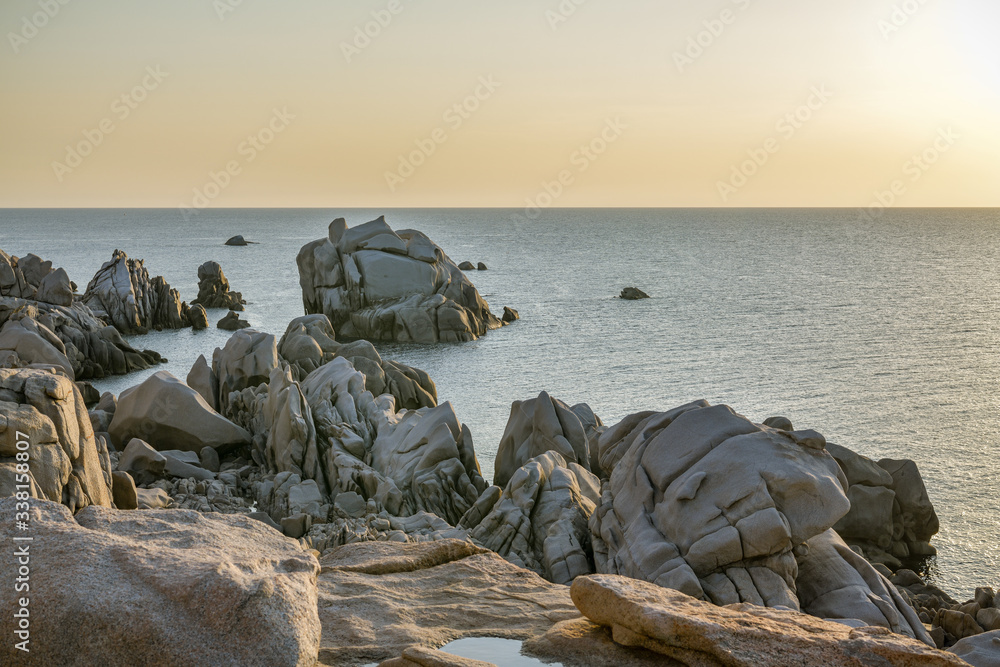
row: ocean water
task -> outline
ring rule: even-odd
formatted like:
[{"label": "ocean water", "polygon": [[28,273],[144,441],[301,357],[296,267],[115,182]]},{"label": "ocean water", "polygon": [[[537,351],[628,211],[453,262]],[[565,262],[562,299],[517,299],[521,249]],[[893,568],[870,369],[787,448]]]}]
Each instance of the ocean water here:
[{"label": "ocean water", "polygon": [[[207,259],[220,262],[234,289],[245,294],[250,324],[280,336],[289,320],[303,313],[294,255],[303,244],[325,235],[330,220],[343,215],[352,226],[385,214],[390,226],[423,230],[456,261],[486,262],[490,270],[468,274],[496,313],[506,304],[520,311],[522,320],[472,343],[437,345],[378,345],[383,355],[425,369],[436,382],[440,400],[452,402],[460,419],[470,426],[487,479],[513,400],[533,398],[543,389],[568,403],[587,402],[608,425],[639,410],[663,410],[700,398],[727,405],[757,421],[778,414],[872,458],[910,458],[917,461],[942,524],[931,574],[939,585],[963,600],[979,585],[1000,585],[1000,397],[997,380],[1000,375],[1000,210],[897,209],[872,222],[853,210],[781,209],[721,210],[549,209],[530,219],[521,211],[438,209],[388,210],[207,210],[187,221],[175,210],[0,210],[0,248],[17,255],[33,252],[65,268],[82,289],[116,247],[145,260],[151,275],[162,275],[189,301],[197,295],[197,267]],[[152,333],[132,341],[135,346],[155,349],[170,359],[164,368],[183,378],[199,353],[208,356],[230,336],[215,329]],[[147,372],[98,382],[101,389],[117,392],[142,380]],[[614,297],[628,284],[652,294],[649,300],[628,303]],[[223,241],[238,233],[259,244],[241,248],[224,247]],[[209,313],[213,323],[225,313]]]}]

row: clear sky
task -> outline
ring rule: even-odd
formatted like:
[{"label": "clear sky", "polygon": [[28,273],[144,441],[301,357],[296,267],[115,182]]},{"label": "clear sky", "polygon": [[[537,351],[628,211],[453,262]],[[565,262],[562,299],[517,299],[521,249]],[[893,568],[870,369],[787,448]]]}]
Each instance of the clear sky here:
[{"label": "clear sky", "polygon": [[880,197],[900,206],[1000,206],[997,167],[1000,156],[1000,4],[993,0],[502,0],[5,0],[0,7],[0,207],[37,206],[395,207],[422,206],[866,206]]}]

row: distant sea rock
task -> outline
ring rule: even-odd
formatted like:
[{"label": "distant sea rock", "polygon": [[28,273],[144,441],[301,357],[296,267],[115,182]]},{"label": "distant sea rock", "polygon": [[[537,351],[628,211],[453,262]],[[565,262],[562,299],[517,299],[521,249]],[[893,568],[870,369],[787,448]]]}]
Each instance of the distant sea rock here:
[{"label": "distant sea rock", "polygon": [[411,230],[395,231],[381,218],[350,229],[342,217],[330,224],[328,237],[308,244],[300,250],[297,260],[306,313],[325,313],[340,335],[350,338],[425,343],[471,341],[503,325],[457,265],[422,232]]},{"label": "distant sea rock", "polygon": [[220,265],[214,261],[209,261],[202,264],[198,269],[199,291],[197,299],[192,301],[192,305],[199,304],[205,308],[224,308],[234,311],[244,311],[242,293],[230,291],[230,285]]},{"label": "distant sea rock", "polygon": [[237,312],[231,310],[230,312],[217,322],[217,327],[224,330],[233,331],[250,327],[249,322],[240,318]]},{"label": "distant sea rock", "polygon": [[162,276],[151,278],[142,260],[131,259],[122,250],[115,250],[112,259],[104,264],[89,283],[82,300],[99,317],[111,323],[123,334],[142,334],[151,329],[178,329],[190,326],[187,304],[181,301],[178,291],[172,288]]},{"label": "distant sea rock", "polygon": [[245,246],[249,244],[242,235],[236,235],[227,240],[225,243],[226,246]]},{"label": "distant sea rock", "polygon": [[650,298],[650,296],[638,288],[632,287],[625,287],[620,294],[620,298],[626,300],[637,300]]}]

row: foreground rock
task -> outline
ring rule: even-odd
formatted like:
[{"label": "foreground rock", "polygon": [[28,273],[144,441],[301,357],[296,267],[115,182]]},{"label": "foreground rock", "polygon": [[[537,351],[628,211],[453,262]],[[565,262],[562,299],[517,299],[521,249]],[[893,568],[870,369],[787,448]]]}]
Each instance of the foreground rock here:
[{"label": "foreground rock", "polygon": [[878,627],[853,628],[791,611],[769,609],[747,603],[717,607],[677,592],[644,582],[617,576],[595,575],[576,579],[571,590],[573,601],[582,613],[595,624],[610,629],[615,642],[625,646],[640,647],[668,657],[684,665],[724,665],[734,667],[825,665],[866,666],[871,665],[914,666],[961,666],[967,664],[954,656]]},{"label": "foreground rock", "polygon": [[223,308],[233,311],[242,311],[244,302],[241,293],[230,290],[230,285],[220,265],[213,261],[207,261],[198,268],[199,288],[198,298],[192,301],[192,305],[199,304],[205,308]]},{"label": "foreground rock", "polygon": [[13,496],[19,484],[28,484],[30,496],[64,504],[72,513],[90,505],[113,506],[112,470],[106,443],[102,438],[95,438],[82,396],[73,382],[61,375],[39,370],[0,369],[0,497]]},{"label": "foreground rock", "polygon": [[975,667],[1000,667],[1000,629],[961,640],[949,651]]},{"label": "foreground rock", "polygon": [[297,259],[305,309],[308,314],[322,313],[328,316],[336,330],[346,337],[423,343],[469,341],[503,325],[459,268],[442,250],[421,232],[410,230],[396,232],[381,218],[350,229],[342,217],[331,223],[328,237],[308,244],[300,250]]},{"label": "foreground rock", "polygon": [[112,259],[105,263],[90,282],[82,299],[97,316],[113,325],[123,334],[141,334],[153,329],[177,329],[190,326],[187,304],[181,301],[178,291],[171,288],[162,276],[151,278],[142,260],[130,259],[123,251],[115,250]]},{"label": "foreground rock", "polygon": [[[7,639],[0,649],[0,663],[47,666],[68,664],[165,665],[315,665],[320,636],[316,581],[318,564],[315,558],[275,531],[252,519],[176,510],[124,512],[89,506],[74,517],[66,507],[45,501],[30,500],[29,522],[35,546],[31,547],[30,654],[14,649],[15,619],[7,612],[0,621],[0,630]],[[0,533],[8,544],[13,544],[15,500],[0,499]],[[16,579],[16,559],[0,560],[0,573],[8,582]]]},{"label": "foreground rock", "polygon": [[250,443],[251,437],[246,431],[218,414],[199,393],[165,370],[152,375],[142,383],[121,392],[109,431],[115,445],[121,449],[133,438],[139,438],[160,450],[178,449],[197,453],[207,446],[223,452]]},{"label": "foreground rock", "polygon": [[555,623],[579,616],[565,587],[549,583],[533,573],[514,566],[493,553],[461,541],[449,540],[415,544],[371,542],[342,546],[321,558],[322,572],[319,578],[319,613],[323,628],[320,661],[332,665],[357,665],[394,658],[413,645],[434,648],[459,638],[485,636],[524,640],[544,634]]}]

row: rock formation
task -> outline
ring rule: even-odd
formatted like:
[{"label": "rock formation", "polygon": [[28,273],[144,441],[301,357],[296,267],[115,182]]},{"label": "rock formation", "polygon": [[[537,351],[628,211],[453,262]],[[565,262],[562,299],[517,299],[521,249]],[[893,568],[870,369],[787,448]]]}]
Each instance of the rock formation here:
[{"label": "rock formation", "polygon": [[[598,456],[603,470],[611,472],[602,489],[602,502],[591,519],[595,561],[599,573],[619,574],[651,582],[721,604],[743,602],[808,610],[810,605],[825,616],[845,619],[861,613],[864,620],[931,642],[921,623],[880,574],[826,532],[848,512],[847,479],[825,447],[825,438],[814,431],[786,431],[752,423],[726,406],[710,406],[702,400],[664,413],[640,413],[607,430],[600,439]],[[800,585],[807,598],[802,602],[797,595]]]},{"label": "rock formation", "polygon": [[878,627],[852,627],[815,618],[788,610],[776,610],[745,603],[716,607],[675,591],[620,576],[596,575],[576,579],[571,589],[572,600],[590,622],[609,630],[614,641],[624,646],[643,648],[666,657],[673,664],[698,666],[716,665],[734,667],[837,665],[863,667],[868,665],[960,667],[965,664],[954,656]]},{"label": "rock formation", "polygon": [[123,447],[133,438],[140,438],[159,450],[176,449],[197,452],[208,446],[224,452],[250,443],[251,435],[216,412],[199,393],[166,371],[159,371],[143,382],[122,392],[119,396],[116,410],[109,431],[116,446]]},{"label": "rock formation", "polygon": [[[528,461],[516,471],[496,503],[482,521],[476,521],[473,513],[462,521],[462,526],[471,528],[469,535],[472,540],[496,552],[516,564],[534,571],[554,583],[569,584],[575,577],[591,573],[594,569],[588,521],[600,499],[600,480],[584,467],[574,462],[567,462],[559,453],[548,451]],[[484,499],[495,497],[484,494]]]},{"label": "rock formation", "polygon": [[430,343],[473,340],[502,325],[472,284],[446,254],[421,232],[410,230],[395,232],[381,218],[348,230],[345,220],[340,218],[331,223],[328,237],[308,244],[300,250],[297,259],[305,309],[308,314],[322,313],[327,315],[338,332],[348,338]]},{"label": "rock formation", "polygon": [[206,308],[223,308],[233,311],[242,311],[245,302],[239,292],[230,291],[230,285],[220,265],[213,261],[207,261],[198,268],[198,298],[192,301],[192,305],[198,304]]},{"label": "rock formation", "polygon": [[241,235],[237,235],[230,238],[226,241],[224,245],[229,246],[246,246],[249,242]]},{"label": "rock formation", "polygon": [[236,311],[231,310],[222,318],[218,321],[216,326],[221,330],[236,331],[242,329],[249,328],[250,324],[245,320],[241,319]]},{"label": "rock formation", "polygon": [[148,368],[160,362],[162,358],[156,352],[136,350],[123,340],[115,328],[97,318],[90,308],[74,297],[75,285],[71,282],[63,269],[52,269],[52,263],[31,255],[22,258],[12,257],[0,250],[0,327],[0,367],[59,367],[71,377],[79,379],[96,378]]},{"label": "rock formation", "polygon": [[525,401],[516,401],[512,404],[509,418],[496,455],[494,470],[494,484],[504,487],[515,471],[530,459],[549,451],[558,452],[566,461],[580,464],[588,471],[595,470],[597,441],[604,428],[602,422],[586,404],[582,403],[571,407],[543,391],[537,398]]},{"label": "rock formation", "polygon": [[125,334],[141,334],[153,329],[179,329],[190,325],[187,303],[182,302],[178,292],[170,287],[162,276],[151,278],[142,260],[129,259],[123,251],[115,250],[112,259],[105,263],[90,282],[82,299],[98,317],[108,322]]},{"label": "rock formation", "polygon": [[620,294],[620,298],[624,300],[638,300],[651,298],[650,296],[640,289],[633,287],[625,287]]},{"label": "rock formation", "polygon": [[[319,567],[315,557],[264,524],[248,518],[174,510],[121,512],[101,507],[87,507],[74,516],[66,507],[45,501],[30,500],[29,523],[34,542],[30,549],[30,654],[23,654],[13,646],[17,620],[11,612],[2,615],[0,630],[7,639],[0,648],[0,662],[17,665],[26,656],[35,665],[89,664],[266,665],[306,666],[315,664],[320,640],[316,584]],[[8,545],[14,536],[15,499],[0,499],[0,534]],[[17,559],[10,557],[0,560],[0,574],[10,583],[16,579]]]},{"label": "rock formation", "polygon": [[74,512],[90,505],[112,506],[112,470],[107,445],[102,438],[95,437],[83,399],[73,382],[61,375],[39,370],[0,369],[0,497],[13,496],[18,485],[27,484],[31,496],[63,504]]}]

